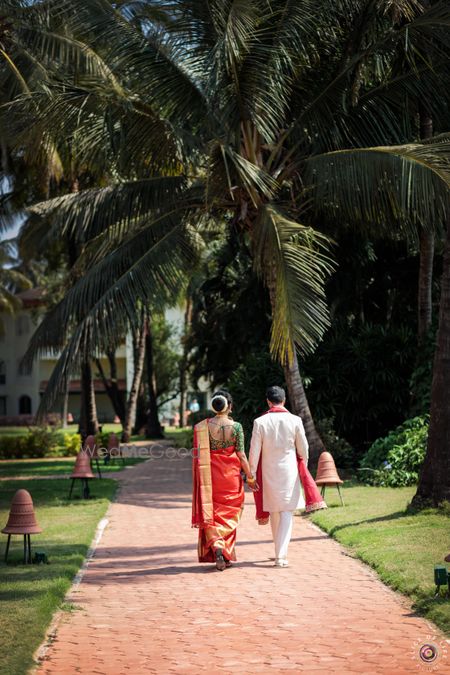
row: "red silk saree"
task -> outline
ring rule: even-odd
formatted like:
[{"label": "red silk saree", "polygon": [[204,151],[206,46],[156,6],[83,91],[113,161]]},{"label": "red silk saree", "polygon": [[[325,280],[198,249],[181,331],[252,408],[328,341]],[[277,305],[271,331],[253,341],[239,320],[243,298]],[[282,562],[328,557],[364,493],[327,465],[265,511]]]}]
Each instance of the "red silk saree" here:
[{"label": "red silk saree", "polygon": [[244,487],[240,472],[241,466],[236,450],[241,450],[242,427],[235,422],[236,433],[234,443],[230,445],[213,441],[210,437],[207,419],[194,426],[192,526],[199,528],[198,547],[198,562],[215,562],[215,549],[221,549],[225,560],[236,561],[235,549],[236,531],[242,512],[244,499]]}]

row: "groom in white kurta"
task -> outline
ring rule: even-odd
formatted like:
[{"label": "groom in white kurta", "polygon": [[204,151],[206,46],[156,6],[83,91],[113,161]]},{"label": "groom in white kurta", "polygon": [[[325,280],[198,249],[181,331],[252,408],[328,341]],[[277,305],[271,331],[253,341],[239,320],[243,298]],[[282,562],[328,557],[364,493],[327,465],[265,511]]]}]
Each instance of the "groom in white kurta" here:
[{"label": "groom in white kurta", "polygon": [[292,532],[293,514],[294,510],[305,507],[304,498],[298,472],[297,455],[304,458],[306,466],[308,461],[308,444],[301,418],[286,411],[284,407],[285,393],[281,387],[268,387],[267,396],[270,412],[258,417],[254,422],[250,448],[249,462],[252,475],[256,476],[259,460],[262,455],[262,473],[263,505],[264,511],[269,512],[272,531],[275,547],[275,565],[281,567],[288,566],[287,553]]}]

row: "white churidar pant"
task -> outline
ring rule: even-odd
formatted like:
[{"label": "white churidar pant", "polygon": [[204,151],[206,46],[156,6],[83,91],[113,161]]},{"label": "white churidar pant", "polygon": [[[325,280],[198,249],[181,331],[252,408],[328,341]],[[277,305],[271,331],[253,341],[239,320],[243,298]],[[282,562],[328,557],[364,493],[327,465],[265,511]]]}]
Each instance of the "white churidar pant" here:
[{"label": "white churidar pant", "polygon": [[270,521],[275,548],[275,558],[287,558],[288,548],[292,532],[293,520],[293,511],[283,511],[281,512],[270,512]]}]

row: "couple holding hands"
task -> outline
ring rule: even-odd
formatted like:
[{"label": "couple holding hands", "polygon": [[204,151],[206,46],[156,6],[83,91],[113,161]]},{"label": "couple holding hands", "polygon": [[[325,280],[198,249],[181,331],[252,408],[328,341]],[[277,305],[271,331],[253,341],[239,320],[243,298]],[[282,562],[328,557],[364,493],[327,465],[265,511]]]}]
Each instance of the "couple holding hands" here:
[{"label": "couple holding hands", "polygon": [[256,518],[262,526],[270,521],[275,549],[275,567],[288,567],[287,553],[292,531],[293,514],[296,509],[317,510],[326,506],[308,469],[308,444],[301,418],[290,413],[285,407],[285,392],[281,387],[273,386],[266,391],[268,411],[254,421],[248,461],[245,452],[242,425],[231,418],[232,398],[227,391],[221,390],[213,395],[211,403],[215,416],[198,423],[194,428],[192,527],[199,527],[198,550],[199,562],[215,562],[217,570],[224,571],[236,558],[235,552],[236,532],[244,505],[244,485],[242,471],[255,498]]}]

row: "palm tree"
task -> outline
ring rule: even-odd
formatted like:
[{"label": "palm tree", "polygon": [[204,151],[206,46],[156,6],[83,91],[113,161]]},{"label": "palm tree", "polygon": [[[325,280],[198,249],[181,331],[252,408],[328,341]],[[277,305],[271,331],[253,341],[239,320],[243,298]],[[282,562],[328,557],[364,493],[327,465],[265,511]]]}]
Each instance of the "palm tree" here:
[{"label": "palm tree", "polygon": [[[109,186],[51,200],[33,209],[50,220],[49,237],[69,232],[84,243],[82,277],[37,332],[30,347],[30,356],[51,340],[52,327],[78,322],[73,335],[65,348],[51,384],[54,394],[77,362],[78,354],[94,352],[123,328],[124,319],[115,317],[116,328],[101,331],[105,316],[118,305],[127,321],[136,324],[135,300],[146,302],[160,292],[172,297],[194,254],[196,233],[219,221],[251,248],[255,270],[269,289],[272,306],[271,354],[283,364],[293,410],[303,416],[313,456],[324,448],[314,426],[299,371],[297,354],[312,350],[329,323],[323,286],[332,269],[328,239],[318,230],[330,218],[346,224],[413,231],[442,224],[448,204],[448,145],[445,139],[424,143],[407,143],[416,110],[405,103],[427,97],[437,129],[446,121],[443,83],[447,81],[449,7],[441,2],[422,11],[412,2],[385,3],[408,8],[397,29],[381,12],[369,40],[354,47],[355,28],[364,18],[367,2],[290,1],[176,0],[168,8],[163,33],[159,15],[137,21],[141,3],[123,4],[123,12],[103,0],[87,4],[80,1],[54,3],[63,19],[67,48],[55,47],[58,82],[34,102],[40,124],[50,127],[55,135],[81,138],[80,160],[87,165],[108,161],[113,180]],[[412,66],[407,72],[394,72],[392,55],[401,52]],[[71,58],[78,52],[95,56],[80,61],[74,76]],[[149,3],[161,13],[159,2]]]},{"label": "palm tree", "polygon": [[121,441],[128,442],[131,437],[133,423],[136,415],[139,391],[141,384],[145,361],[146,339],[147,328],[145,318],[145,312],[142,312],[142,322],[141,329],[136,332],[133,336],[134,348],[134,367],[131,387],[127,399],[125,417],[123,423],[123,427]]},{"label": "palm tree", "polygon": [[[15,240],[9,239],[0,242],[0,313],[13,314],[22,307],[22,303],[20,299],[17,295],[18,291],[31,288],[32,284],[30,280],[17,268],[18,262],[16,255],[16,251]],[[0,332],[3,332],[4,328],[0,317]]]},{"label": "palm tree", "polygon": [[436,507],[445,500],[450,501],[450,456],[449,449],[450,427],[450,417],[448,409],[448,403],[450,399],[450,220],[449,220],[444,250],[439,319],[439,324],[433,370],[433,376],[431,394],[431,407],[430,424],[426,456],[419,477],[419,484],[412,503],[420,507],[432,502]]}]

